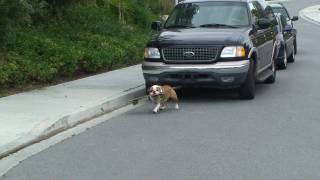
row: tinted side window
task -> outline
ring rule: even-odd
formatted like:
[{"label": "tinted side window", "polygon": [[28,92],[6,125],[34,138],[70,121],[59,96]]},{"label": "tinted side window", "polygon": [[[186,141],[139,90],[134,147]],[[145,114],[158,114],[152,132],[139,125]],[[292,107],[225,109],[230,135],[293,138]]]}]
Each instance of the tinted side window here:
[{"label": "tinted side window", "polygon": [[278,23],[271,7],[270,6],[266,6],[265,11],[264,9],[264,14],[265,18],[269,19],[272,25],[275,26],[273,25],[278,25]]},{"label": "tinted side window", "polygon": [[280,18],[283,29],[285,26],[286,24],[287,26],[287,21],[285,16],[281,14],[280,13]]},{"label": "tinted side window", "polygon": [[253,4],[255,7],[257,11],[258,18],[262,18],[265,17],[264,13],[264,9],[260,3],[256,1],[254,1]]},{"label": "tinted side window", "polygon": [[280,17],[281,23],[283,27],[287,25],[288,25],[288,23],[287,18],[283,15],[281,13]]},{"label": "tinted side window", "polygon": [[257,24],[258,20],[259,19],[265,17],[264,12],[264,10],[260,3],[256,1],[253,1],[249,3],[249,7],[252,15],[252,19],[254,24]]},{"label": "tinted side window", "polygon": [[258,11],[252,2],[249,3],[249,8],[252,16],[252,20],[254,24],[257,24],[257,20],[259,19]]}]

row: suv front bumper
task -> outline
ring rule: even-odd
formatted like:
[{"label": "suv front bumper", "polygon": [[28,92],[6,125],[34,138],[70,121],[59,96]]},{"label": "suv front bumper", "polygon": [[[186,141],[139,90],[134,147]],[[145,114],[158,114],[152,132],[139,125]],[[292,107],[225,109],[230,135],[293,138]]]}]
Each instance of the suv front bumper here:
[{"label": "suv front bumper", "polygon": [[212,64],[166,64],[162,62],[147,62],[147,61],[142,64],[142,68],[145,80],[147,85],[152,85],[157,84],[161,85],[165,84],[175,86],[207,87],[226,88],[230,88],[239,87],[245,80],[247,76],[250,66],[250,60],[240,60],[242,61],[219,62]]}]

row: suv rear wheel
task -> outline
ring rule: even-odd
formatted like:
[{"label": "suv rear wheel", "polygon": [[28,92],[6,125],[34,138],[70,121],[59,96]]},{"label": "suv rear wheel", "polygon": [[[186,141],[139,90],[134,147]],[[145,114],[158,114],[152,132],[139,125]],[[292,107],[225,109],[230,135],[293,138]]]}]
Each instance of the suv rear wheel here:
[{"label": "suv rear wheel", "polygon": [[287,67],[287,63],[288,59],[286,50],[285,47],[283,51],[284,51],[284,55],[282,60],[281,61],[281,62],[278,66],[279,69],[286,69]]},{"label": "suv rear wheel", "polygon": [[297,48],[297,39],[295,37],[294,46],[294,51],[296,55],[298,51]]},{"label": "suv rear wheel", "polygon": [[295,48],[293,48],[293,51],[291,55],[289,56],[288,61],[289,62],[293,62],[291,63],[295,62],[295,53],[296,55],[295,51],[296,53]]},{"label": "suv rear wheel", "polygon": [[245,81],[240,87],[238,92],[241,99],[248,100],[254,99],[255,95],[255,64],[253,60],[251,58],[250,61],[250,68],[247,77]]}]

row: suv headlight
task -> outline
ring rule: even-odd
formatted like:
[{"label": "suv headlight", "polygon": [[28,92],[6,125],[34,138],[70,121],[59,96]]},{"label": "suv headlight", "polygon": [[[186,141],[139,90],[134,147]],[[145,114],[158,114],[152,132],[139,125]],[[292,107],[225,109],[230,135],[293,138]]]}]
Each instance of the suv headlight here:
[{"label": "suv headlight", "polygon": [[161,55],[160,57],[160,52],[158,48],[154,48],[148,47],[150,48],[145,48],[144,57],[146,59],[160,59]]},{"label": "suv headlight", "polygon": [[244,47],[242,46],[227,46],[226,48],[225,46],[221,53],[220,57],[222,58],[226,58],[241,57],[245,57],[246,53]]}]

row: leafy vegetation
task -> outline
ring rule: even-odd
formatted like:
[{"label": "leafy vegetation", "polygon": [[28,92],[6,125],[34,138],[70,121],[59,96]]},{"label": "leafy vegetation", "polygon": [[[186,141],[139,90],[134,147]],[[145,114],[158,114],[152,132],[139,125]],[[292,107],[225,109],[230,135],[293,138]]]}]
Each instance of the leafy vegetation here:
[{"label": "leafy vegetation", "polygon": [[167,13],[172,7],[172,0],[0,0],[0,89],[21,86],[25,86],[34,83],[49,83],[60,78],[70,77],[71,78],[80,74],[91,74],[115,69],[139,63],[142,59],[143,49],[145,44],[148,39],[151,32],[149,27],[152,20],[156,19],[158,15]]}]

